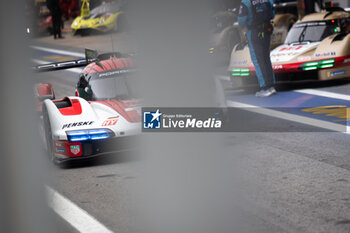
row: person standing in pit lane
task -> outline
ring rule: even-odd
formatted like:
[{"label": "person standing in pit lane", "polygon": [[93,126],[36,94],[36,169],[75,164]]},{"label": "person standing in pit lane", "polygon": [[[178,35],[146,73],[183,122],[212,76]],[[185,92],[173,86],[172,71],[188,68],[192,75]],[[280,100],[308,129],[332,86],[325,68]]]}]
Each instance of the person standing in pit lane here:
[{"label": "person standing in pit lane", "polygon": [[50,13],[52,17],[53,31],[54,39],[58,39],[57,38],[61,39],[65,38],[61,35],[62,19],[62,13],[59,0],[47,0],[47,6],[50,11]]},{"label": "person standing in pit lane", "polygon": [[275,78],[270,57],[270,43],[273,27],[270,20],[274,18],[273,1],[271,0],[242,0],[239,11],[238,22],[241,27],[246,27],[246,37],[248,41],[248,44],[252,61],[254,65],[260,88],[260,90],[256,94],[257,97],[266,97],[276,93],[274,86],[275,84]]}]

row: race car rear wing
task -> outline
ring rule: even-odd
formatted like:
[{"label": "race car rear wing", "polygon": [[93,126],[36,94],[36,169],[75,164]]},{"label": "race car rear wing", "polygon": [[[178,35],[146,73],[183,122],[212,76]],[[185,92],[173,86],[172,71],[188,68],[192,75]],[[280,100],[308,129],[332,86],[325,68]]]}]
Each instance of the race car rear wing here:
[{"label": "race car rear wing", "polygon": [[51,63],[47,64],[38,65],[33,67],[36,72],[54,71],[55,70],[67,69],[81,67],[86,66],[90,63],[95,62],[101,60],[107,59],[111,57],[115,57],[119,58],[124,57],[129,57],[133,55],[131,54],[124,54],[117,52],[106,53],[100,54],[95,50],[87,49],[85,49],[85,59],[72,60],[68,61]]},{"label": "race car rear wing", "polygon": [[51,71],[56,70],[73,68],[78,67],[85,66],[91,62],[93,61],[89,61],[85,59],[78,59],[80,60],[76,60],[61,62],[54,63],[39,65],[34,67],[34,70],[38,72]]}]

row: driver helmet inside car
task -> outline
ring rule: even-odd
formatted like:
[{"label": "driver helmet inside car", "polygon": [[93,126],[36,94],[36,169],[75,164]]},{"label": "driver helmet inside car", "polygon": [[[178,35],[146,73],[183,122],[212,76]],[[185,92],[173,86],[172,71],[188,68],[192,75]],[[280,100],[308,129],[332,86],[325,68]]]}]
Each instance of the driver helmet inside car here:
[{"label": "driver helmet inside car", "polygon": [[88,101],[91,100],[92,100],[92,93],[91,88],[88,81],[87,82],[86,77],[84,73],[83,73],[79,75],[79,80],[77,84],[77,90],[79,97],[80,97]]}]

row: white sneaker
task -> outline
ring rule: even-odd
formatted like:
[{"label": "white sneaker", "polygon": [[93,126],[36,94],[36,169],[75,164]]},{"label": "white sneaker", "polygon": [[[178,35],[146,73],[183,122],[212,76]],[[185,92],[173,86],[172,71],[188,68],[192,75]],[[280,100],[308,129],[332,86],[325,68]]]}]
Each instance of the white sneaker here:
[{"label": "white sneaker", "polygon": [[256,97],[267,97],[272,95],[276,93],[276,91],[274,87],[272,87],[268,89],[263,89],[257,92],[256,93]]}]

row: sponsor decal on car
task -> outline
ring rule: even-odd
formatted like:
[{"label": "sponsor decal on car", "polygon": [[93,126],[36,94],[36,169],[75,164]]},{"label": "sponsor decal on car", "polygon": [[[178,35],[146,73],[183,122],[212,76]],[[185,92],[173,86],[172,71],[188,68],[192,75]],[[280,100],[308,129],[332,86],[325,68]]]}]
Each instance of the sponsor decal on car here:
[{"label": "sponsor decal on car", "polygon": [[298,57],[298,61],[310,61],[311,60],[311,56],[300,56],[302,57]]},{"label": "sponsor decal on car", "polygon": [[136,70],[134,69],[121,69],[117,70],[108,72],[100,73],[99,76],[100,77],[110,76],[118,74],[128,73],[133,72]]},{"label": "sponsor decal on car", "polygon": [[64,143],[60,142],[55,142],[55,146],[58,147],[64,147],[65,146]]},{"label": "sponsor decal on car", "polygon": [[346,74],[346,70],[339,70],[337,71],[327,72],[327,76],[330,77],[342,75],[345,75]]},{"label": "sponsor decal on car", "polygon": [[115,117],[111,117],[105,120],[102,124],[102,126],[111,126],[116,125],[117,122],[119,118],[119,116]]},{"label": "sponsor decal on car", "polygon": [[233,61],[233,64],[236,65],[243,65],[248,63],[248,61],[246,60],[241,60],[237,61]]},{"label": "sponsor decal on car", "polygon": [[80,146],[78,145],[71,145],[70,148],[70,152],[75,155],[77,155],[80,151]]},{"label": "sponsor decal on car", "polygon": [[282,47],[279,51],[279,52],[286,51],[295,51],[300,49],[304,47],[302,46],[284,46],[286,47]]},{"label": "sponsor decal on car", "polygon": [[276,70],[278,70],[283,69],[283,65],[273,65],[273,69]]},{"label": "sponsor decal on car", "polygon": [[293,60],[291,59],[296,59],[296,55],[297,56],[304,54],[314,48],[318,46],[319,43],[318,42],[316,43],[312,43],[305,45],[282,45],[273,50],[270,55],[271,57],[271,61],[274,62],[287,62]]},{"label": "sponsor decal on car", "polygon": [[348,58],[344,60],[344,63],[349,63],[350,62],[350,58]]},{"label": "sponsor decal on car", "polygon": [[315,57],[323,57],[332,56],[336,56],[336,52],[323,52],[325,53],[321,53],[315,54]]},{"label": "sponsor decal on car", "polygon": [[66,152],[64,148],[56,148],[56,152],[58,153],[65,154]]},{"label": "sponsor decal on car", "polygon": [[85,121],[83,122],[77,122],[66,124],[63,125],[62,129],[73,127],[84,126],[88,126],[93,124],[95,122],[93,121]]}]

